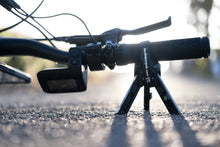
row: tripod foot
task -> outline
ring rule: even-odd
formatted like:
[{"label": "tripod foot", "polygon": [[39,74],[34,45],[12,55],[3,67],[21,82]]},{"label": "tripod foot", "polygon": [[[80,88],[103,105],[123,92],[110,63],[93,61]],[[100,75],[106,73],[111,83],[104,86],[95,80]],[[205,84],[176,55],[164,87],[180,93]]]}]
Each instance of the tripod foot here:
[{"label": "tripod foot", "polygon": [[135,98],[137,94],[140,89],[140,87],[141,87],[139,83],[140,77],[141,76],[136,76],[126,95],[119,108],[119,109],[116,114],[122,115],[123,114],[127,114],[131,106],[132,105]]},{"label": "tripod foot", "polygon": [[157,74],[157,83],[155,87],[157,90],[163,102],[168,110],[170,114],[174,114],[179,115],[181,114],[181,112],[176,104],[168,90],[164,84],[159,74]]}]

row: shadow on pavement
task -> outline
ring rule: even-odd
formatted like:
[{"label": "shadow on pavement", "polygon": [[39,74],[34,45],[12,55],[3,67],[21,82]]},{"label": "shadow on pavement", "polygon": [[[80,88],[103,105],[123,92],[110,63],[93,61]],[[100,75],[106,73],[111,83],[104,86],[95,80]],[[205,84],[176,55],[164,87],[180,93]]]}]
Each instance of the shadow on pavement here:
[{"label": "shadow on pavement", "polygon": [[155,147],[161,147],[162,145],[160,137],[158,134],[158,133],[155,129],[153,123],[152,125],[152,121],[151,116],[149,111],[144,111],[144,115],[145,129],[145,138],[147,141],[147,146],[152,147],[150,146]]},{"label": "shadow on pavement", "polygon": [[187,121],[186,121],[184,116],[180,115],[171,115],[172,121],[173,119],[174,127],[179,135],[180,135],[182,142],[182,143],[184,147],[195,146],[202,146],[199,142],[196,137],[196,135],[195,131],[192,130]]},{"label": "shadow on pavement", "polygon": [[128,143],[127,130],[127,116],[125,115],[116,115],[114,119],[113,123],[111,127],[111,130],[110,135],[108,141],[108,145],[109,147],[118,146],[129,146]]}]

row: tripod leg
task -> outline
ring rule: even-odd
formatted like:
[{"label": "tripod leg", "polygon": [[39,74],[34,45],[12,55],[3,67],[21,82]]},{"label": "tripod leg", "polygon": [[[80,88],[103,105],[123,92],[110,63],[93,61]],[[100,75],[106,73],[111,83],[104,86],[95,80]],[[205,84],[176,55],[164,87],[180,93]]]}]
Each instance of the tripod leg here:
[{"label": "tripod leg", "polygon": [[125,97],[120,106],[119,109],[116,114],[120,114],[119,115],[123,114],[127,114],[137,94],[140,89],[140,87],[141,87],[139,82],[140,80],[140,76],[135,76],[135,78]]},{"label": "tripod leg", "polygon": [[150,92],[150,87],[144,86],[144,110],[149,111],[150,105],[150,99],[152,98],[152,94]]},{"label": "tripod leg", "polygon": [[157,74],[157,80],[155,88],[156,88],[161,98],[164,103],[170,114],[181,114],[181,112],[173,99],[168,90],[164,84],[159,74]]}]

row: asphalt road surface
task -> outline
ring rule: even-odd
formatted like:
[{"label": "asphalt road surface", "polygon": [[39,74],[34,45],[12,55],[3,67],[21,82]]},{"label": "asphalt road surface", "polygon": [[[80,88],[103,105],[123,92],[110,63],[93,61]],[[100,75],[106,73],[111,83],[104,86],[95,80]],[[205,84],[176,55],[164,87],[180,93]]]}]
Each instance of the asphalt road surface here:
[{"label": "asphalt road surface", "polygon": [[153,97],[151,104],[150,112],[143,111],[143,91],[140,91],[127,116],[125,115],[117,116],[115,113],[132,81],[133,76],[126,74],[112,74],[108,80],[90,83],[87,92],[74,94],[46,94],[39,90],[34,89],[29,86],[18,86],[14,87],[0,85],[0,147],[9,146],[7,147],[15,146],[60,146],[64,147],[69,146],[93,147],[106,146],[112,147],[123,146],[151,146],[155,147],[166,146],[172,147],[181,146],[187,147],[194,146],[220,146],[220,82],[199,77],[192,77],[167,73],[162,77],[169,90],[183,114],[184,118],[179,116],[172,116],[169,114],[156,91],[152,89]]}]

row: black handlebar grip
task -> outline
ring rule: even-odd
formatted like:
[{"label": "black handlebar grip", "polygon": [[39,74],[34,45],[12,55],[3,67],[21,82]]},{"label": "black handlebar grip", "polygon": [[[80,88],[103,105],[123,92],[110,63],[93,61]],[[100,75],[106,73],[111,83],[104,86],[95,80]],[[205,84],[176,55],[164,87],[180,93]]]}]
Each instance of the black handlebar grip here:
[{"label": "black handlebar grip", "polygon": [[150,42],[148,48],[149,46],[149,49],[151,57],[158,61],[177,60],[187,59],[191,59],[205,57],[205,58],[209,56],[210,54],[210,48],[209,39],[206,37],[202,37],[204,38],[195,38],[183,39],[166,41],[156,42]]},{"label": "black handlebar grip", "polygon": [[146,48],[148,48],[151,58],[157,61],[179,60],[186,59],[192,59],[197,58],[208,57],[210,54],[210,47],[209,40],[206,36],[202,38],[193,38],[174,40],[155,42],[145,42],[137,44],[120,44],[115,50],[115,61],[117,65],[125,65],[131,63],[135,63],[139,61],[140,59],[140,50]]}]

